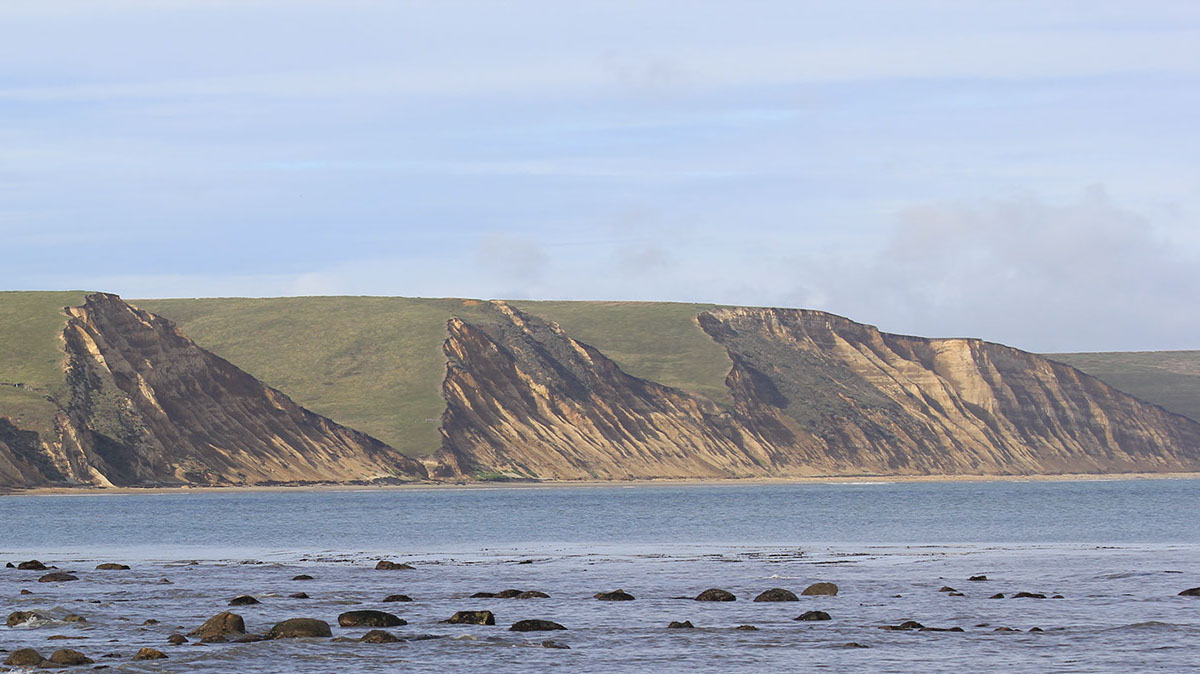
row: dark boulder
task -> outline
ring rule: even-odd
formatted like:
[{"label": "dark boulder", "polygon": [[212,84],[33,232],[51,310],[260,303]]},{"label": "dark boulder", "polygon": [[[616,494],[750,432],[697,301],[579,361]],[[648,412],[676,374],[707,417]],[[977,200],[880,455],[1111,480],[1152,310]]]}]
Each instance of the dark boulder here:
[{"label": "dark boulder", "polygon": [[128,565],[116,563],[103,563],[96,566],[96,570],[130,570],[130,567]]},{"label": "dark boulder", "polygon": [[37,651],[31,648],[23,648],[11,652],[5,660],[3,664],[19,667],[35,667],[45,662],[45,658]]},{"label": "dark boulder", "polygon": [[331,637],[332,633],[329,624],[324,621],[308,618],[294,618],[279,622],[270,629],[264,637],[270,639],[320,637]]},{"label": "dark boulder", "polygon": [[5,568],[7,568],[11,569],[16,568],[14,564],[11,562],[7,562],[5,566]]},{"label": "dark boulder", "polygon": [[266,636],[255,634],[248,634],[234,639],[233,643],[253,643],[267,640]]},{"label": "dark boulder", "polygon": [[1005,595],[1002,593],[997,593],[997,594],[990,596],[989,599],[1004,599]]},{"label": "dark boulder", "polygon": [[142,648],[134,655],[133,660],[140,661],[164,659],[169,657],[164,653],[155,649],[149,648]]},{"label": "dark boulder", "polygon": [[243,606],[260,604],[261,602],[254,597],[249,595],[241,595],[230,600],[229,605],[232,606]]},{"label": "dark boulder", "polygon": [[226,643],[229,641],[228,637],[224,635],[215,634],[213,635],[206,635],[200,639],[200,643],[204,644],[217,643]]},{"label": "dark boulder", "polygon": [[492,611],[460,611],[455,613],[452,617],[441,622],[449,624],[495,625],[495,619]]},{"label": "dark boulder", "polygon": [[695,597],[695,601],[714,601],[719,602],[736,601],[736,597],[734,594],[722,589],[712,588],[704,591]]},{"label": "dark boulder", "polygon": [[180,634],[172,634],[167,639],[168,643],[172,645],[180,645],[185,644],[190,642],[184,635]]},{"label": "dark boulder", "polygon": [[495,594],[496,598],[515,598],[521,595],[523,591],[516,589],[506,589]]},{"label": "dark boulder", "polygon": [[402,641],[400,638],[384,630],[371,630],[362,637],[361,642],[366,643],[394,643]]},{"label": "dark boulder", "polygon": [[595,599],[603,601],[627,601],[634,600],[635,597],[621,589],[610,592],[601,592],[594,595]]},{"label": "dark boulder", "polygon": [[882,626],[881,629],[894,631],[917,630],[923,629],[925,626],[916,621],[910,620],[896,625]]},{"label": "dark boulder", "polygon": [[62,666],[78,666],[82,665],[93,664],[94,661],[78,651],[70,649],[61,649],[52,653],[49,659],[50,662]]},{"label": "dark boulder", "polygon": [[488,592],[476,592],[469,597],[473,599],[491,598],[495,598],[497,597],[496,593]]},{"label": "dark boulder", "polygon": [[306,574],[301,574],[293,577],[292,580],[295,581],[303,581],[314,580],[313,576]]},{"label": "dark boulder", "polygon": [[39,570],[37,571],[46,570],[52,568],[45,565],[37,560],[28,560],[30,561],[21,562],[15,567],[19,570]]},{"label": "dark boulder", "polygon": [[392,627],[406,625],[407,621],[389,613],[375,610],[356,610],[343,613],[338,616],[338,624],[343,627]]},{"label": "dark boulder", "polygon": [[862,649],[871,648],[869,646],[855,642],[848,642],[841,645],[841,648],[852,649]]},{"label": "dark boulder", "polygon": [[798,597],[792,592],[788,590],[780,588],[772,588],[761,593],[755,597],[754,602],[771,602],[794,601],[799,601]]},{"label": "dark boulder", "polygon": [[959,592],[951,592],[946,595],[952,597],[966,597],[965,593]]},{"label": "dark boulder", "polygon": [[800,621],[826,621],[831,620],[830,614],[826,612],[817,610],[811,610],[813,611],[808,611],[793,620]]},{"label": "dark boulder", "polygon": [[1037,593],[1019,592],[1014,594],[1012,598],[1024,598],[1045,599],[1047,598],[1045,594]]},{"label": "dark boulder", "polygon": [[1200,586],[1199,587],[1186,589],[1180,592],[1178,596],[1200,596]]},{"label": "dark boulder", "polygon": [[923,627],[918,630],[924,632],[964,632],[965,630],[960,627],[943,628],[933,627]]},{"label": "dark boulder", "polygon": [[[63,621],[69,623],[86,623],[87,619],[82,616],[73,613],[65,615],[62,619]],[[154,621],[153,624],[157,624],[158,621]],[[146,624],[150,624],[148,620]]]},{"label": "dark boulder", "polygon": [[745,625],[740,625],[734,628],[735,630],[742,631],[758,631],[758,629],[755,625],[743,624]]},{"label": "dark boulder", "polygon": [[199,627],[189,633],[189,636],[208,636],[212,635],[245,634],[245,623],[241,616],[226,611],[215,615],[206,621]]},{"label": "dark boulder", "polygon": [[987,581],[989,578],[985,575],[978,575],[974,576],[968,577],[968,581]]},{"label": "dark boulder", "polygon": [[386,560],[382,560],[376,564],[376,570],[412,570],[415,568],[405,563],[399,563]]},{"label": "dark boulder", "polygon": [[678,621],[673,621],[666,626],[670,629],[694,629],[694,625],[689,620],[680,622]]},{"label": "dark boulder", "polygon": [[570,646],[553,640],[545,640],[540,643],[543,648],[556,649],[570,649]]},{"label": "dark boulder", "polygon": [[547,593],[535,590],[528,591],[523,591],[514,598],[521,599],[544,598],[551,598]]},{"label": "dark boulder", "polygon": [[36,620],[49,621],[52,619],[49,615],[38,611],[17,611],[9,614],[6,621],[6,627],[13,627]]},{"label": "dark boulder", "polygon": [[394,594],[386,597],[382,601],[386,603],[399,602],[412,602],[413,600],[410,596],[402,594]]},{"label": "dark boulder", "polygon": [[299,592],[288,595],[289,598],[298,599],[308,599],[310,598],[308,594],[304,592]]},{"label": "dark boulder", "polygon": [[66,572],[53,572],[39,577],[38,581],[43,583],[52,582],[65,582],[78,580],[78,577]]},{"label": "dark boulder", "polygon": [[943,586],[937,591],[942,592],[949,593],[956,592],[957,590],[949,586]]},{"label": "dark boulder", "polygon": [[547,620],[535,619],[529,619],[516,622],[510,627],[510,631],[522,632],[541,631],[566,630],[567,628],[559,623]]},{"label": "dark boulder", "polygon": [[837,596],[839,588],[836,584],[827,582],[818,582],[807,587],[801,594],[803,596]]}]

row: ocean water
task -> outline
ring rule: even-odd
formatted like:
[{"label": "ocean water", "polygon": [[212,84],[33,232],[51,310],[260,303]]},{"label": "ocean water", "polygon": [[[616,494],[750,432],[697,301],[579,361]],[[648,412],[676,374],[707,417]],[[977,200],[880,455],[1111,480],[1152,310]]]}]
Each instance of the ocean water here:
[{"label": "ocean water", "polygon": [[[745,484],[187,493],[0,497],[0,561],[39,560],[79,574],[78,582],[38,583],[39,572],[0,569],[3,612],[40,610],[50,619],[0,630],[0,650],[76,648],[116,672],[211,672],[669,671],[1090,672],[1179,671],[1200,668],[1200,597],[1177,597],[1180,590],[1200,586],[1200,479],[1055,482]],[[367,628],[338,628],[337,614],[364,607],[396,613],[409,624],[389,629],[402,643],[370,644],[323,639],[169,646],[168,635],[190,631],[242,593],[257,596],[262,604],[229,609],[244,617],[249,632],[261,633],[285,617],[315,617],[331,623],[335,637],[359,637]],[[751,601],[760,591],[778,587],[798,592],[818,580],[838,583],[840,594],[771,604]],[[440,624],[458,610],[491,610],[495,627]],[[470,599],[473,592],[513,589],[546,591],[550,599]],[[567,631],[515,633],[508,626],[528,617],[558,621]],[[879,628],[908,620],[964,632],[887,631]],[[732,591],[736,602],[696,602],[690,598],[712,586]],[[164,651],[170,659],[132,663],[131,656],[144,645]],[[637,597],[629,602],[598,602],[591,595],[620,588]],[[377,559],[411,563],[412,571],[375,571]],[[1059,599],[989,599],[1022,591],[1063,596]],[[798,622],[792,619],[809,610],[827,611],[830,621]],[[131,571],[94,571],[97,562],[127,562]],[[412,603],[381,603],[384,595],[410,594]],[[696,629],[667,629],[668,622],[685,620]],[[86,624],[61,621],[69,612],[86,617]],[[570,648],[545,648],[546,639]],[[303,572],[315,580],[290,580]],[[946,585],[966,595],[950,597]]]}]

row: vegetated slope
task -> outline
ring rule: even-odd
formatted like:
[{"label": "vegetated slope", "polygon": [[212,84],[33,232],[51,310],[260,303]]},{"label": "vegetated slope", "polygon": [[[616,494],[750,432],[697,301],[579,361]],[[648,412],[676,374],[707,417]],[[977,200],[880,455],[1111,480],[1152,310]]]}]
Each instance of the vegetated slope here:
[{"label": "vegetated slope", "polygon": [[426,477],[424,467],[377,440],[304,409],[226,361],[196,346],[167,320],[132,307],[112,295],[92,294],[78,307],[70,307],[63,332],[59,375],[62,385],[39,387],[35,390],[53,409],[53,429],[23,427],[21,419],[0,407],[0,477],[0,486],[35,486],[53,483],[109,485],[168,484],[245,484],[271,482],[338,481]]},{"label": "vegetated slope", "polygon": [[[477,300],[382,297],[296,297],[292,298],[230,298],[131,300],[133,304],[173,320],[202,347],[221,355],[269,385],[286,392],[305,407],[367,433],[414,457],[432,455],[442,444],[438,428],[446,403],[441,394],[446,360],[442,347],[449,319],[481,317],[486,305]],[[732,402],[723,381],[731,364],[723,350],[697,326],[695,316],[710,305],[666,303],[521,301],[513,304],[562,325],[571,334],[605,352],[631,374],[699,394],[726,405]]]},{"label": "vegetated slope", "polygon": [[1176,413],[1200,422],[1200,350],[1185,351],[1081,353],[1046,354],[1048,358],[1073,366],[1117,388]]},{"label": "vegetated slope", "polygon": [[698,315],[699,325],[726,350],[734,365],[727,379],[734,407],[726,411],[704,398],[630,376],[599,350],[572,338],[564,330],[504,303],[492,303],[493,311],[477,323],[452,319],[445,349],[449,361],[444,389],[448,405],[443,422],[444,445],[441,456],[448,472],[568,479],[597,479],[693,476],[912,474],[1022,474],[1200,470],[1200,424],[1143,403],[1069,367],[1014,349],[977,340],[933,340],[893,335],[822,312],[774,309],[715,308]]}]

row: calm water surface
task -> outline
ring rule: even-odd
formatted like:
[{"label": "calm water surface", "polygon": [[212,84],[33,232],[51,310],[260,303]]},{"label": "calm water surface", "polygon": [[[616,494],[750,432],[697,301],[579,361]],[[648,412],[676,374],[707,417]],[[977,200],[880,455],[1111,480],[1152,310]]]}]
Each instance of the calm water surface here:
[{"label": "calm water surface", "polygon": [[[1200,481],[1180,479],[1060,482],[906,483],[385,490],[381,491],[180,493],[0,497],[0,561],[35,559],[79,572],[76,583],[38,583],[36,571],[0,570],[0,595],[8,611],[40,609],[49,621],[0,630],[0,649],[73,647],[118,671],[438,671],[446,669],[614,671],[809,671],[1179,671],[1199,666],[1200,598],[1177,597],[1184,588],[1200,586]],[[387,609],[410,623],[390,630],[398,636],[433,635],[440,638],[392,644],[337,643],[325,640],[168,646],[166,636],[196,627],[238,594],[254,594],[263,604],[235,609],[255,633],[286,617],[317,617],[333,624],[335,636],[359,637],[366,630],[336,627],[337,614],[356,608]],[[837,582],[840,595],[780,603],[754,603],[753,596],[770,587],[799,591],[816,580]],[[492,610],[498,626],[447,626],[437,622],[464,608]],[[523,618],[554,619],[570,628],[563,633],[512,633],[506,627]],[[551,599],[469,599],[471,593],[511,588],[545,590]],[[878,627],[912,619],[933,627],[963,627],[964,633],[883,631]],[[701,603],[689,599],[708,587],[724,587],[739,596],[735,603]],[[128,659],[142,645],[165,650],[170,660],[132,664]],[[620,587],[638,597],[632,602],[596,602],[593,593]],[[1020,591],[1063,594],[1063,599],[988,599]],[[380,558],[408,561],[415,571],[374,571]],[[831,622],[797,622],[792,619],[811,608],[830,612]],[[98,561],[129,562],[131,572],[92,571]],[[393,592],[411,595],[413,603],[379,603]],[[667,622],[687,619],[695,630],[667,630]],[[84,625],[59,622],[68,612],[84,615]],[[942,586],[952,586],[967,596],[950,598]],[[299,572],[317,577],[311,581],[290,581]],[[546,638],[571,649],[543,648]],[[87,638],[51,641],[53,634]],[[753,623],[758,632],[731,629]],[[844,649],[852,641],[871,648]],[[311,599],[288,598],[301,590]],[[986,573],[988,582],[966,581]]]}]

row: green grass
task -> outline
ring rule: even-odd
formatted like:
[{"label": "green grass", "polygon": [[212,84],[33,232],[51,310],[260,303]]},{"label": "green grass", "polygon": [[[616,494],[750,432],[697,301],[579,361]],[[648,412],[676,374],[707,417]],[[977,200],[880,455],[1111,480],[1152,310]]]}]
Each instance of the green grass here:
[{"label": "green grass", "polygon": [[[489,320],[476,300],[378,297],[304,297],[300,298],[134,300],[134,304],[175,321],[197,343],[223,357],[312,410],[374,436],[412,456],[427,456],[440,446],[438,427],[445,404],[440,392],[446,363],[441,349],[448,319]],[[631,374],[728,402],[729,398],[723,382],[730,366],[724,351],[702,332],[692,318],[706,306],[663,303],[522,302],[512,303],[524,311],[558,322],[570,335],[601,350]]]},{"label": "green grass", "polygon": [[1050,358],[1068,364],[1102,380],[1120,390],[1179,414],[1200,421],[1200,351],[1164,351],[1158,352],[1061,353],[1046,355]]},{"label": "green grass", "polygon": [[[8,417],[19,427],[44,433],[53,428],[53,419],[56,407],[43,397],[46,393],[61,398],[66,394],[64,374],[65,354],[63,348],[62,334],[68,319],[64,307],[81,305],[87,293],[80,291],[56,292],[18,292],[0,291],[0,383],[0,416]],[[9,384],[23,384],[38,391],[15,388]]]},{"label": "green grass", "polygon": [[727,404],[732,402],[724,382],[732,365],[723,349],[694,322],[694,316],[714,305],[650,302],[578,302],[520,301],[512,303],[527,312],[558,323],[572,337],[599,349],[629,374],[707,397],[719,403]]}]

